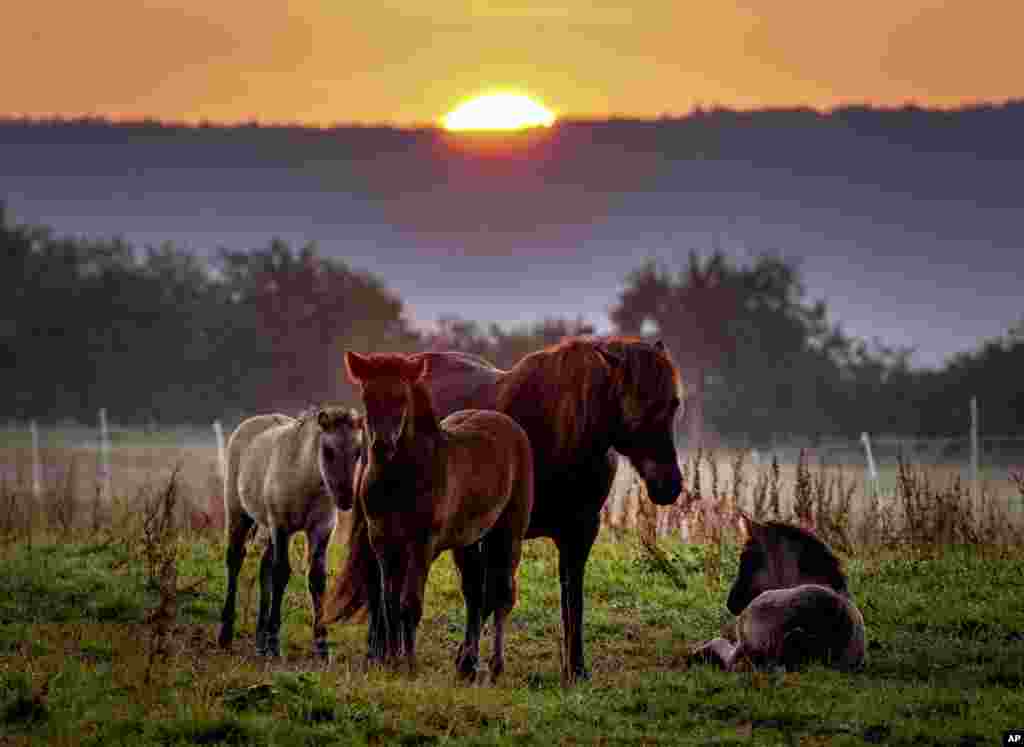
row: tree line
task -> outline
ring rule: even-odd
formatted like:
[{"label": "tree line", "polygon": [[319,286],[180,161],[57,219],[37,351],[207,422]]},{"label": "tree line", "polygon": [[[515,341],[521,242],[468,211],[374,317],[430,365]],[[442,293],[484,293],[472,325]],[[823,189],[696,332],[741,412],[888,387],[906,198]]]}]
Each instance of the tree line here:
[{"label": "tree line", "polygon": [[[295,412],[322,401],[357,402],[341,374],[344,349],[367,351],[459,350],[477,354],[506,369],[528,353],[571,335],[595,332],[583,319],[552,319],[511,329],[448,315],[430,333],[413,329],[403,314],[403,301],[377,277],[320,254],[313,243],[296,249],[275,238],[264,248],[219,251],[210,259],[170,244],[138,250],[122,240],[57,237],[46,227],[13,223],[0,209],[0,361],[3,370],[2,411],[9,418],[93,420],[98,407],[108,407],[120,423],[206,422],[264,411]],[[690,396],[682,428],[692,444],[712,434],[763,443],[777,434],[856,437],[861,431],[929,436],[961,435],[968,429],[968,398],[978,396],[985,433],[1024,436],[1024,325],[952,358],[941,370],[916,370],[909,365],[910,350],[871,345],[845,334],[828,320],[826,303],[806,301],[798,266],[769,254],[743,266],[719,251],[703,258],[692,251],[676,269],[647,261],[629,274],[609,316],[616,332],[663,338],[679,365]]]}]

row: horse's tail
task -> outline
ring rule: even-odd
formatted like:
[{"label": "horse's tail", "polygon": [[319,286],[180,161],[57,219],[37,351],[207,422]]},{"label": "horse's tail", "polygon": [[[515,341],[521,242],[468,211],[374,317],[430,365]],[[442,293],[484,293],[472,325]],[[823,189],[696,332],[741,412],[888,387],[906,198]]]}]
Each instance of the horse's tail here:
[{"label": "horse's tail", "polygon": [[367,520],[360,500],[356,500],[353,505],[348,540],[348,555],[341,571],[328,595],[324,608],[324,623],[329,624],[340,621],[346,622],[354,619],[368,604],[367,586],[373,574],[377,572],[377,561],[369,540]]}]

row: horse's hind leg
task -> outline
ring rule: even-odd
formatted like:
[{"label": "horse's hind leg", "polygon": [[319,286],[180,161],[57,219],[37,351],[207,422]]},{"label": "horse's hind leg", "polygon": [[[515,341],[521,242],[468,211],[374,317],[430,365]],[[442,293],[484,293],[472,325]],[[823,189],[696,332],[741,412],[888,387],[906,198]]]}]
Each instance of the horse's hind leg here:
[{"label": "horse's hind leg", "polygon": [[255,520],[243,512],[239,511],[234,516],[228,516],[227,545],[225,561],[227,573],[227,591],[222,611],[221,626],[218,642],[222,648],[230,648],[234,635],[234,626],[236,614],[237,580],[246,554],[245,544]]},{"label": "horse's hind leg", "polygon": [[484,622],[493,611],[494,617],[494,644],[489,666],[491,683],[494,683],[504,670],[504,630],[506,620],[516,603],[517,592],[516,585],[516,576],[521,555],[522,540],[503,528],[495,527],[484,541],[486,568],[485,601],[482,616]]},{"label": "horse's hind leg", "polygon": [[464,547],[453,549],[453,557],[460,575],[462,590],[466,606],[467,616],[466,628],[464,640],[458,650],[455,663],[458,675],[462,678],[472,681],[475,677],[479,659],[479,646],[485,588],[486,574],[483,553],[480,543],[474,543]]},{"label": "horse's hind leg", "polygon": [[271,603],[267,629],[266,643],[267,655],[273,657],[280,657],[280,643],[281,609],[284,595],[290,575],[291,570],[288,550],[289,534],[283,529],[275,528],[272,533],[273,562]]},{"label": "horse's hind leg", "polygon": [[327,630],[323,622],[323,598],[326,587],[326,561],[333,525],[325,525],[307,533],[309,556],[308,586],[311,600],[313,623],[313,655],[322,659],[328,659]]},{"label": "horse's hind leg", "polygon": [[257,655],[267,655],[267,644],[273,584],[274,545],[271,539],[267,536],[261,559],[259,577],[260,588],[259,593],[259,602],[256,633],[256,645]]}]

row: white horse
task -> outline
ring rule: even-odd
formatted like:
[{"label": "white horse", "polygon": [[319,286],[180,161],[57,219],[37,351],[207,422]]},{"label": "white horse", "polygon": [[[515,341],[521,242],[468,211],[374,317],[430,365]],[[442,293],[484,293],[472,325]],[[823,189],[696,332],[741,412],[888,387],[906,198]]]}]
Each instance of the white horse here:
[{"label": "white horse", "polygon": [[[260,564],[260,595],[256,642],[258,654],[275,657],[280,655],[281,604],[291,571],[288,548],[291,535],[298,531],[306,532],[308,551],[308,581],[313,617],[313,655],[327,658],[326,627],[323,622],[322,600],[326,585],[326,556],[339,509],[346,510],[352,507],[352,479],[362,440],[362,419],[355,411],[329,406],[295,418],[280,414],[254,416],[242,422],[229,438],[224,493],[227,543],[226,558],[228,586],[223,609],[219,643],[222,648],[229,648],[233,639],[238,575],[245,556],[245,543],[255,523],[268,531],[270,538]],[[330,490],[325,490],[320,460],[333,460]]]}]

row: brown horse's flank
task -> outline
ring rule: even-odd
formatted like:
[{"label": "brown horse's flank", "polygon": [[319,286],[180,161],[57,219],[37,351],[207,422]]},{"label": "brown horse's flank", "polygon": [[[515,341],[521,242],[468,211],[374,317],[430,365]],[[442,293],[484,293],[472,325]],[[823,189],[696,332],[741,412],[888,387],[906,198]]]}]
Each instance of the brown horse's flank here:
[{"label": "brown horse's flank", "polygon": [[[663,505],[674,502],[683,485],[673,438],[673,419],[677,416],[684,393],[677,370],[663,346],[627,337],[598,338],[576,337],[526,356],[509,371],[502,371],[473,356],[457,353],[422,353],[409,356],[409,361],[429,360],[430,373],[423,378],[439,418],[460,409],[495,409],[512,417],[528,434],[534,453],[535,501],[527,537],[550,537],[558,547],[563,639],[563,678],[567,683],[588,675],[584,661],[582,632],[584,567],[599,529],[601,508],[607,498],[618,463],[610,448],[614,448],[629,459],[646,483],[651,501]],[[365,521],[358,511],[354,513],[349,557],[330,595],[327,620],[350,619],[366,606],[368,582],[374,579]]]},{"label": "brown horse's flank", "polygon": [[495,645],[490,664],[492,680],[503,671],[504,623],[515,602],[515,577],[533,500],[533,456],[526,432],[510,418],[496,411],[460,410],[438,423],[428,391],[421,381],[428,361],[395,354],[361,355],[348,352],[345,364],[366,405],[367,460],[358,486],[354,518],[368,540],[380,572],[368,564],[366,596],[369,609],[368,652],[369,661],[395,660],[403,653],[411,669],[415,669],[415,642],[429,567],[439,553],[450,548],[460,573],[467,610],[466,636],[457,656],[457,669],[462,677],[476,676],[481,622],[494,613]]}]

